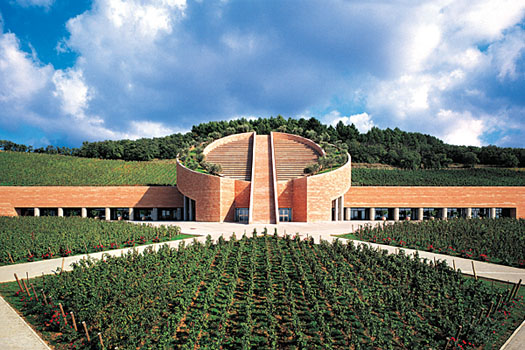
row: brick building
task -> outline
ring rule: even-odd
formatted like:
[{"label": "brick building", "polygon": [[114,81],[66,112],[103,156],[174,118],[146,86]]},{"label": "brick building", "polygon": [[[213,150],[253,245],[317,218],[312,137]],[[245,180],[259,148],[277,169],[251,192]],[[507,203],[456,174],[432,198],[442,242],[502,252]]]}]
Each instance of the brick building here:
[{"label": "brick building", "polygon": [[408,218],[421,220],[433,217],[442,218],[459,216],[466,217],[497,217],[504,216],[525,218],[525,187],[497,187],[351,186],[351,159],[335,170],[305,177],[303,170],[324,154],[324,150],[314,142],[296,135],[274,132],[269,135],[257,135],[253,133],[235,134],[216,140],[204,149],[205,160],[221,165],[223,170],[220,177],[191,170],[177,162],[177,186],[0,186],[0,215],[44,215],[97,217],[108,220],[162,220],[171,221],[190,220],[216,222],[274,223],[291,221],[302,222],[313,222],[337,220],[403,220]]}]

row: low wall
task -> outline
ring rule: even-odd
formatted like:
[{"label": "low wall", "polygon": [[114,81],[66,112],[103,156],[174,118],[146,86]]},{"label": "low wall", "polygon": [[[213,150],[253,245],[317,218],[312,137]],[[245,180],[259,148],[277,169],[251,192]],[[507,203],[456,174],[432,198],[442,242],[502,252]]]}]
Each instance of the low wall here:
[{"label": "low wall", "polygon": [[293,219],[295,221],[309,222],[330,221],[332,216],[332,201],[337,198],[347,193],[351,185],[351,157],[348,155],[347,163],[337,169],[326,173],[300,178],[293,180],[293,202],[294,206]]},{"label": "low wall", "polygon": [[[177,189],[184,195],[195,200],[195,221],[213,222],[234,221],[234,207],[243,207],[246,203],[246,196],[249,195],[249,182],[197,172],[184,167],[181,163],[177,161]],[[240,203],[235,202],[238,194],[240,197]]]}]

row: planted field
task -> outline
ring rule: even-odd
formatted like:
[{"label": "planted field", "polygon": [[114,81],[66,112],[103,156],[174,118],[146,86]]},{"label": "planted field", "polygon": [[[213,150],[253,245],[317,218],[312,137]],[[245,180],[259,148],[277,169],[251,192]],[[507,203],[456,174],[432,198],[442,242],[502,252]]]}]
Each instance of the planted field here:
[{"label": "planted field", "polygon": [[525,186],[525,172],[508,169],[496,168],[454,169],[403,170],[397,169],[380,169],[352,168],[352,185],[359,186]]},{"label": "planted field", "polygon": [[172,160],[140,162],[113,160],[90,159],[69,156],[13,152],[0,152],[0,185],[26,186],[43,185],[170,185],[176,184],[176,163]]},{"label": "planted field", "polygon": [[[131,253],[123,257],[107,257],[105,261],[84,261],[76,265],[73,271],[34,280],[37,290],[43,289],[47,299],[40,293],[40,301],[17,292],[22,311],[57,344],[57,348],[100,348],[99,332],[105,348],[131,349],[146,348],[207,349],[471,349],[497,349],[523,317],[524,305],[521,295],[514,298],[515,291],[502,289],[483,282],[465,278],[439,262],[436,267],[422,263],[417,259],[403,255],[391,255],[366,248],[341,243],[316,245],[311,242],[265,235],[261,237],[211,243],[180,246],[178,250],[163,247],[157,252],[148,249],[144,254]],[[78,331],[73,329],[70,311],[74,313]],[[84,320],[90,337],[89,342],[81,324]],[[62,317],[58,302],[62,305],[68,317]]]},{"label": "planted field", "polygon": [[400,222],[378,226],[374,228],[364,227],[350,236],[344,234],[341,238],[355,238],[376,243],[399,246],[474,259],[518,267],[525,267],[525,220],[521,219],[502,218],[498,219],[455,219],[418,222]]},{"label": "planted field", "polygon": [[[45,185],[176,185],[176,164],[174,160],[169,160],[141,162],[81,158],[69,156],[13,152],[0,152],[0,185],[28,186]],[[357,186],[506,186],[525,186],[525,172],[506,169],[490,168],[483,169],[415,170],[352,168],[352,185]]]},{"label": "planted field", "polygon": [[148,243],[187,238],[189,235],[180,234],[180,229],[175,226],[154,227],[117,221],[109,222],[99,220],[73,217],[0,217],[0,265],[54,258],[133,246]]}]

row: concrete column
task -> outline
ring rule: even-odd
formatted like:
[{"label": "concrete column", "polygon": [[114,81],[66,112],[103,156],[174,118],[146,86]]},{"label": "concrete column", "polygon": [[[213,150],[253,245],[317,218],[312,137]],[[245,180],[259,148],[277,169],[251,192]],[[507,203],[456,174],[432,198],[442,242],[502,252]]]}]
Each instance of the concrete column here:
[{"label": "concrete column", "polygon": [[135,208],[131,207],[129,209],[129,221],[132,221],[134,218],[134,209]]},{"label": "concrete column", "polygon": [[496,217],[496,208],[490,208],[490,216],[488,216],[492,219],[495,219]]},{"label": "concrete column", "polygon": [[442,217],[440,217],[444,220],[446,220],[448,215],[448,208],[442,208]]},{"label": "concrete column", "polygon": [[472,218],[472,208],[468,207],[470,208],[467,208],[467,211],[466,216],[468,219]]},{"label": "concrete column", "polygon": [[63,217],[64,215],[64,213],[63,208],[58,208],[58,215],[59,217]]},{"label": "concrete column", "polygon": [[110,208],[105,208],[105,220],[109,221],[110,219],[111,221],[111,212]]},{"label": "concrete column", "polygon": [[350,208],[344,208],[344,221],[349,221],[350,219]]},{"label": "concrete column", "polygon": [[369,220],[374,221],[375,219],[375,208],[369,208]]},{"label": "concrete column", "polygon": [[152,211],[152,220],[154,221],[158,221],[158,208],[153,208]]},{"label": "concrete column", "polygon": [[81,208],[81,216],[82,218],[86,218],[87,216],[87,208]]},{"label": "concrete column", "polygon": [[394,221],[399,221],[399,208],[395,207],[397,208],[394,208]]},{"label": "concrete column", "polygon": [[183,198],[183,221],[188,221],[188,206],[187,201],[188,203],[188,199],[185,195]]},{"label": "concrete column", "polygon": [[344,195],[343,195],[338,199],[339,201],[339,212],[338,221],[342,221],[343,220],[344,210]]},{"label": "concrete column", "polygon": [[418,208],[418,215],[417,220],[423,221],[421,220],[423,220],[424,212],[424,208]]},{"label": "concrete column", "polygon": [[40,216],[40,209],[38,208],[34,208],[34,216]]}]

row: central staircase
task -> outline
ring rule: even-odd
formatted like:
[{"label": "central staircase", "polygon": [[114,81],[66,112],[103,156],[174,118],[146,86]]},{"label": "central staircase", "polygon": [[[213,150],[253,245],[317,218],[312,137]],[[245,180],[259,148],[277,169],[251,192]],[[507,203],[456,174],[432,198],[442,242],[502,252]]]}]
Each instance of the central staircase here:
[{"label": "central staircase", "polygon": [[253,171],[254,175],[252,184],[253,188],[252,223],[268,223],[272,224],[276,223],[276,214],[273,179],[272,152],[270,136],[266,135],[256,135],[255,150],[255,162]]}]

